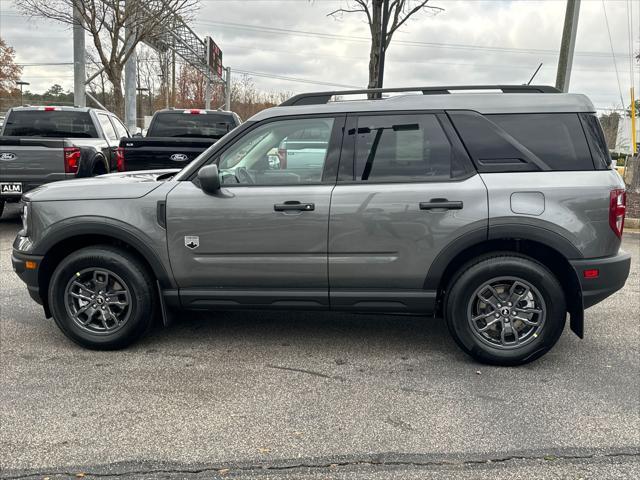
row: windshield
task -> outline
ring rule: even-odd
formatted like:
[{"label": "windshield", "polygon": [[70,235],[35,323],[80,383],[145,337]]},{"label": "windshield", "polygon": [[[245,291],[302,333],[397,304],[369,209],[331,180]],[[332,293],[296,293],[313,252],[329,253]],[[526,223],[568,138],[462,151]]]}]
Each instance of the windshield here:
[{"label": "windshield", "polygon": [[212,138],[219,139],[236,126],[236,122],[232,116],[227,114],[205,113],[192,114],[179,111],[177,112],[161,113],[157,114],[147,134],[148,137],[189,137]]},{"label": "windshield", "polygon": [[14,136],[53,137],[58,138],[62,137],[83,138],[98,138],[98,135],[89,113],[80,111],[56,111],[29,110],[25,111],[14,111],[9,114],[5,126],[3,134],[6,136]]}]

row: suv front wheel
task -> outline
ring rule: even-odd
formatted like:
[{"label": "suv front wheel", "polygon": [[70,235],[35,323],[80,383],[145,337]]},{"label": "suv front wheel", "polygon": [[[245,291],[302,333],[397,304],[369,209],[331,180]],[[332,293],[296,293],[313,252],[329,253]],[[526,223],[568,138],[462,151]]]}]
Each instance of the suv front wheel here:
[{"label": "suv front wheel", "polygon": [[566,316],[566,305],[562,287],[554,275],[545,266],[530,258],[513,254],[499,254],[481,258],[465,265],[452,280],[445,303],[445,316],[449,330],[460,347],[467,353],[481,362],[498,365],[519,365],[535,360],[550,350],[559,338],[564,328]]},{"label": "suv front wheel", "polygon": [[153,280],[138,258],[125,250],[104,245],[84,248],[75,252],[64,259],[55,270],[50,282],[49,295],[49,302],[55,322],[67,337],[84,347],[96,349],[112,349],[123,348],[141,337],[151,327],[154,311],[154,297]]}]

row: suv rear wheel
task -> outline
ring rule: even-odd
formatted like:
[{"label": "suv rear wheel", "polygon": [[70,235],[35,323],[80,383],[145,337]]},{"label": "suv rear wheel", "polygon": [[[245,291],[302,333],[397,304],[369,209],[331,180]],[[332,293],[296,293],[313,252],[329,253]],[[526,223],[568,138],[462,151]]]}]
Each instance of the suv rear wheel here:
[{"label": "suv rear wheel", "polygon": [[109,246],[96,246],[81,249],[68,256],[58,265],[51,279],[49,291],[49,302],[55,322],[65,335],[82,346],[95,349],[115,349],[125,347],[139,338],[150,328],[153,319],[154,301],[153,279],[138,259],[127,251]]},{"label": "suv rear wheel", "polygon": [[481,258],[464,266],[452,280],[445,303],[445,316],[449,330],[460,347],[467,353],[481,362],[499,365],[519,365],[535,360],[550,350],[559,338],[565,325],[566,307],[563,289],[553,274],[545,266],[530,258],[511,254],[502,254]]}]

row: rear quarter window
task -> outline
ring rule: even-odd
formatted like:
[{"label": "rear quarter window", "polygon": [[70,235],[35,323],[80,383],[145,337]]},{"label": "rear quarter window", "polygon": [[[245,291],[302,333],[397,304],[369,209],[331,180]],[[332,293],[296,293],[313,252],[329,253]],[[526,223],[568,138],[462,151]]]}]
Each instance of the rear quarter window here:
[{"label": "rear quarter window", "polygon": [[528,149],[547,165],[552,170],[594,170],[592,158],[580,120],[577,114],[508,114],[506,115],[487,115],[489,119],[498,125],[519,143]]},{"label": "rear quarter window", "polygon": [[612,161],[610,153],[603,130],[599,121],[595,114],[580,114],[580,118],[590,147],[596,169],[604,170],[610,168],[611,162]]},{"label": "rear quarter window", "polygon": [[577,113],[503,114],[482,115],[475,112],[461,112],[449,112],[450,117],[480,172],[535,171],[539,170],[568,171],[594,170],[594,162],[581,120]]}]

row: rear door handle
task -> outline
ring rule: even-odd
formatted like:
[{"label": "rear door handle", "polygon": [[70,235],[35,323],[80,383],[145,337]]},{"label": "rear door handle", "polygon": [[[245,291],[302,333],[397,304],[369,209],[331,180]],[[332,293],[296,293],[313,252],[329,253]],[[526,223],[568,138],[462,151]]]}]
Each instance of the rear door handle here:
[{"label": "rear door handle", "polygon": [[463,208],[463,201],[450,201],[446,199],[439,198],[435,198],[430,200],[429,202],[420,202],[418,207],[422,210],[448,209],[458,210]]},{"label": "rear door handle", "polygon": [[315,203],[302,203],[298,201],[287,201],[282,204],[274,204],[274,211],[311,211],[315,210]]}]

